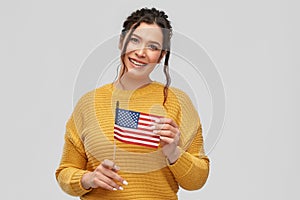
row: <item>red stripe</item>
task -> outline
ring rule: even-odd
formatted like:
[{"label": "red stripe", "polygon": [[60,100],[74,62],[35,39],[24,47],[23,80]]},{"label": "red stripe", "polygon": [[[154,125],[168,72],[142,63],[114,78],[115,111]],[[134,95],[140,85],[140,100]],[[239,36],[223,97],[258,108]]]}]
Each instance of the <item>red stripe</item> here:
[{"label": "red stripe", "polygon": [[138,125],[150,126],[149,127],[153,125],[145,123],[138,122]]},{"label": "red stripe", "polygon": [[125,132],[134,134],[139,135],[150,137],[155,138],[159,138],[159,136],[157,135],[150,135],[143,133],[135,132],[127,130],[126,131],[122,129],[120,129],[120,128],[115,126],[114,129],[115,129],[123,133],[125,133]]},{"label": "red stripe", "polygon": [[148,122],[154,121],[148,118],[146,118],[142,116],[141,117],[140,115],[139,120],[150,121]]},{"label": "red stripe", "polygon": [[122,135],[116,132],[114,132],[114,134],[119,135],[121,137],[132,139],[134,139],[144,141],[155,143],[157,143],[158,145],[159,141],[155,141],[148,139],[142,138],[131,136],[126,135]]},{"label": "red stripe", "polygon": [[[147,129],[138,127],[138,129],[133,129],[139,131],[140,130],[151,133],[153,133],[152,130]],[[138,133],[133,131],[127,130],[126,131],[127,132],[136,134]],[[125,131],[125,130],[121,129],[117,127],[114,127],[117,129],[121,131]],[[140,133],[140,134],[144,134],[149,135],[145,133]],[[131,128],[126,128],[129,129]],[[155,136],[154,134],[153,136]]]},{"label": "red stripe", "polygon": [[114,138],[122,142],[129,144],[139,145],[153,148],[157,148],[159,146],[154,146],[146,144],[132,142],[124,140],[121,139],[114,136]]},{"label": "red stripe", "polygon": [[142,115],[154,117],[159,118],[164,118],[161,116],[150,114],[140,112],[140,115]]}]

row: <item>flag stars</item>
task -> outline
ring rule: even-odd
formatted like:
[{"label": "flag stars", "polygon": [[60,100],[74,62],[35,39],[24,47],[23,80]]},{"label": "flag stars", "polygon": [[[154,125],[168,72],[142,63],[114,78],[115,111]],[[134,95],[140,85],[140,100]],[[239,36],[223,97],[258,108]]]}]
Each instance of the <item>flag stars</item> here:
[{"label": "flag stars", "polygon": [[124,127],[131,128],[137,128],[138,126],[138,121],[140,113],[126,110],[118,109],[117,124]]}]

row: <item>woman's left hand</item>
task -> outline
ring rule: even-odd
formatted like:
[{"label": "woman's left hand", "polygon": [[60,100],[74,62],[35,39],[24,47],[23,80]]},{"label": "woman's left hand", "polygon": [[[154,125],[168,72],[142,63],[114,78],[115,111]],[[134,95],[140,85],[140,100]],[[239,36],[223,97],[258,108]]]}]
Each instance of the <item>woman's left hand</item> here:
[{"label": "woman's left hand", "polygon": [[152,127],[154,133],[160,135],[160,137],[162,148],[164,154],[168,159],[171,164],[176,162],[180,155],[180,151],[177,147],[179,143],[180,135],[179,127],[178,126],[172,119],[168,118],[160,118],[159,120],[155,121]]}]

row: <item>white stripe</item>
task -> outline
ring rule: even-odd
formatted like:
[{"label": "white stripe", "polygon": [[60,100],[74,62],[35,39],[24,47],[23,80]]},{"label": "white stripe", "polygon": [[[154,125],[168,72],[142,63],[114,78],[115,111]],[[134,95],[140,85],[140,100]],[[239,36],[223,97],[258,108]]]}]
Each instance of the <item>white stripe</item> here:
[{"label": "white stripe", "polygon": [[145,120],[139,119],[139,123],[143,123],[148,124],[154,123],[153,122]]},{"label": "white stripe", "polygon": [[141,128],[149,130],[149,132],[153,132],[153,130],[149,127],[151,126],[147,126],[138,124],[138,127]]},{"label": "white stripe", "polygon": [[152,131],[147,131],[135,129],[118,126],[116,123],[115,126],[115,127],[119,128],[125,131],[130,131],[139,133],[143,133],[149,135],[157,135],[151,130]]},{"label": "white stripe", "polygon": [[115,137],[120,139],[121,140],[122,140],[135,143],[141,144],[145,144],[150,145],[156,147],[160,146],[159,145],[159,143],[150,142],[141,140],[132,139],[128,138],[124,138],[120,136],[115,134]]},{"label": "white stripe", "polygon": [[138,137],[138,138],[151,140],[159,142],[160,140],[161,139],[157,138],[150,137],[146,135],[145,136],[129,133],[125,132],[125,133],[119,131],[115,129],[114,131],[121,136],[127,136]]}]

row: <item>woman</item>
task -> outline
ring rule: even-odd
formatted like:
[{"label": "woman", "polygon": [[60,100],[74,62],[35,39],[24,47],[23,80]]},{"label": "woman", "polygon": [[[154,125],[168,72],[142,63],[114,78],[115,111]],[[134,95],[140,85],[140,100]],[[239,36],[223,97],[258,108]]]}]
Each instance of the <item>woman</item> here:
[{"label": "woman", "polygon": [[[121,52],[121,69],[117,80],[110,84],[107,84],[88,93],[80,99],[66,125],[65,144],[60,165],[56,172],[56,177],[61,188],[67,193],[85,199],[176,199],[179,186],[188,190],[195,190],[201,188],[207,180],[209,169],[209,158],[204,154],[201,124],[197,113],[188,96],[182,91],[170,86],[170,79],[168,68],[172,30],[168,17],[165,13],[154,8],[143,8],[132,13],[124,22],[119,45]],[[164,72],[166,79],[166,85],[151,80],[150,75],[160,61],[164,61]]]}]

